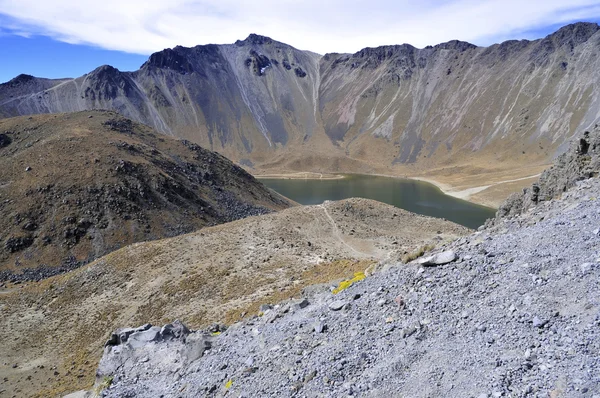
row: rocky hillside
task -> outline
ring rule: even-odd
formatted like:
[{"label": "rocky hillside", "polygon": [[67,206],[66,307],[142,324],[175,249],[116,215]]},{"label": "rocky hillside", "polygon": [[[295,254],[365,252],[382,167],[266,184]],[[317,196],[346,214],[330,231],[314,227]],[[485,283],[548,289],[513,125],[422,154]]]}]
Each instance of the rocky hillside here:
[{"label": "rocky hillside", "polygon": [[44,115],[0,120],[0,265],[0,282],[38,279],[69,270],[131,243],[168,237],[194,231],[200,228],[289,207],[289,202],[273,193],[240,168],[221,156],[192,143],[165,137],[149,128],[122,117],[114,112],[89,111],[70,114]]},{"label": "rocky hillside", "polygon": [[36,283],[29,283],[0,291],[0,378],[5,395],[49,397],[92,386],[107,332],[123,325],[170,322],[175,316],[194,328],[206,327],[215,322],[230,324],[258,312],[261,305],[301,296],[302,292],[327,291],[331,281],[359,279],[403,258],[408,259],[424,250],[467,234],[470,230],[444,220],[416,215],[378,202],[362,199],[352,199],[315,206],[297,206],[282,211],[207,228],[174,238],[131,245],[71,272]]},{"label": "rocky hillside", "polygon": [[[160,328],[148,325],[135,329],[120,329],[108,339],[100,367],[95,391],[106,397],[164,396],[169,397],[278,396],[332,397],[343,396],[374,397],[594,397],[600,395],[600,230],[600,178],[594,177],[577,182],[558,199],[548,199],[510,218],[503,218],[491,229],[485,229],[441,247],[434,254],[405,265],[399,265],[356,282],[345,289],[306,295],[305,301],[287,301],[264,307],[254,318],[223,328],[191,332],[178,321]],[[557,165],[554,170],[570,170],[574,165]]]},{"label": "rocky hillside", "polygon": [[465,42],[453,41],[419,49],[407,44],[364,49],[354,54],[328,54],[323,56],[299,50],[266,37],[254,35],[230,45],[209,45],[190,48],[176,47],[153,54],[139,70],[129,73],[105,65],[76,79],[48,80],[22,75],[0,86],[0,115],[7,116],[101,108],[113,109],[132,119],[149,125],[163,133],[184,138],[219,152],[256,172],[263,170],[348,171],[414,175],[426,172],[453,186],[459,176],[487,176],[481,185],[528,176],[538,173],[558,153],[564,151],[571,136],[596,123],[599,97],[600,28],[591,22],[569,25],[542,39],[531,41],[509,41],[488,47],[479,47]]},{"label": "rocky hillside", "polygon": [[558,157],[554,166],[542,173],[538,181],[529,188],[523,189],[522,193],[513,194],[500,207],[495,220],[489,220],[488,225],[498,221],[516,216],[541,203],[557,198],[578,182],[596,176],[600,173],[600,127],[595,125],[593,131],[585,131],[571,146],[567,152]]}]

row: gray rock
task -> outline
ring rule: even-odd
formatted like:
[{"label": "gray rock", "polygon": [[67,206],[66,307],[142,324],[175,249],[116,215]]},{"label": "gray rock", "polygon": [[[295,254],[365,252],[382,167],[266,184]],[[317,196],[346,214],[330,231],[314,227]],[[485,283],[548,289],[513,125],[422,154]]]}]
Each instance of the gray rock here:
[{"label": "gray rock", "polygon": [[404,328],[401,332],[401,337],[403,338],[407,338],[411,336],[417,332],[418,330],[418,328],[414,326],[409,326],[411,327]]},{"label": "gray rock", "polygon": [[269,304],[263,304],[259,307],[259,311],[264,313],[265,312],[270,310],[273,309],[273,306]]},{"label": "gray rock", "polygon": [[455,252],[451,250],[441,252],[416,261],[423,266],[431,266],[442,265],[447,264],[456,260],[457,256]]},{"label": "gray rock", "polygon": [[324,322],[320,321],[319,321],[315,323],[313,327],[314,332],[318,333],[322,333],[326,331],[327,327],[327,326]]},{"label": "gray rock", "polygon": [[303,299],[299,301],[295,303],[294,302],[294,307],[298,309],[303,309],[310,305],[310,303],[307,299]]},{"label": "gray rock", "polygon": [[210,336],[198,332],[190,334],[186,338],[186,345],[187,349],[186,358],[187,362],[190,363],[202,357],[204,353],[212,348],[212,342]]},{"label": "gray rock", "polygon": [[159,327],[151,327],[150,329],[143,331],[137,331],[131,334],[127,340],[127,344],[134,348],[139,348],[149,343],[158,341],[160,336],[161,328]]},{"label": "gray rock", "polygon": [[182,323],[178,319],[172,323],[163,326],[160,331],[160,335],[163,340],[178,339],[188,335],[190,332],[188,328]]},{"label": "gray rock", "polygon": [[548,322],[548,320],[543,320],[536,316],[535,316],[532,322],[533,326],[537,328],[543,328]]},{"label": "gray rock", "polygon": [[106,342],[105,346],[114,346],[118,345],[123,344],[128,341],[130,335],[136,332],[146,331],[153,326],[150,324],[146,324],[137,328],[125,328],[117,329],[117,331],[111,334],[111,336],[107,342]]},{"label": "gray rock", "polygon": [[338,311],[342,309],[346,304],[349,304],[346,301],[342,300],[337,300],[332,302],[328,305],[328,308],[333,311]]}]

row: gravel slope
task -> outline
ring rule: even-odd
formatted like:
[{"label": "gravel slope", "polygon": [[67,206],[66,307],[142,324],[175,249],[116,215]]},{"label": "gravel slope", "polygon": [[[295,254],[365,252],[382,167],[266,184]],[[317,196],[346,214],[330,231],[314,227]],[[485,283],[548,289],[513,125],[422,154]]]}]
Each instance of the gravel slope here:
[{"label": "gravel slope", "polygon": [[396,262],[415,248],[450,241],[470,233],[467,228],[439,219],[417,215],[376,201],[356,198],[314,206],[296,206],[282,211],[206,228],[187,235],[130,245],[76,270],[38,282],[29,282],[0,291],[0,377],[5,396],[57,397],[60,393],[91,387],[108,331],[124,325],[136,325],[148,322],[162,324],[178,318],[192,328],[206,327],[217,321],[231,324],[258,312],[261,304],[297,297],[306,288],[312,291],[327,289],[323,284],[337,279],[350,278],[357,272],[366,272]]},{"label": "gravel slope", "polygon": [[[114,376],[111,387],[101,393],[108,397],[211,397],[215,396],[252,397],[333,397],[346,396],[379,397],[401,396],[414,397],[591,397],[600,395],[600,206],[600,179],[594,178],[579,183],[559,200],[549,200],[511,219],[502,220],[493,227],[459,239],[442,250],[453,250],[459,256],[455,262],[436,267],[424,267],[416,263],[397,266],[371,276],[336,295],[325,293],[309,297],[306,307],[290,302],[281,304],[248,321],[234,325],[219,335],[201,331],[162,342],[143,342],[134,350],[130,343],[107,347],[98,374],[101,381],[107,373]],[[155,333],[155,340],[168,340],[169,336]],[[208,348],[201,357],[199,347]]]}]

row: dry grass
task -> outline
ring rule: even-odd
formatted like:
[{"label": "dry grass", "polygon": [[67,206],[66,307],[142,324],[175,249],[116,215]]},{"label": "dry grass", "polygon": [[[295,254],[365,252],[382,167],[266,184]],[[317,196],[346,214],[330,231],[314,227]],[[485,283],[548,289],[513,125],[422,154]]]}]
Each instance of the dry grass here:
[{"label": "dry grass", "polygon": [[343,259],[328,263],[324,263],[317,265],[312,269],[301,274],[295,284],[281,290],[276,290],[264,296],[241,307],[232,309],[227,312],[224,319],[226,324],[230,324],[238,321],[247,316],[258,314],[261,304],[272,304],[293,298],[299,298],[303,290],[309,286],[327,283],[335,283],[337,280],[351,278],[355,273],[364,271],[377,262],[373,260],[364,260],[358,261],[350,259]]},{"label": "dry grass", "polygon": [[[94,372],[108,334],[117,328],[147,323],[162,324],[179,319],[195,330],[216,322],[230,324],[245,316],[257,314],[261,304],[272,304],[302,295],[305,288],[312,285],[331,284],[350,279],[357,273],[372,268],[381,261],[439,236],[456,237],[469,233],[467,229],[441,220],[416,216],[387,205],[362,199],[327,204],[330,220],[322,207],[296,207],[277,213],[204,229],[198,232],[174,238],[128,246],[78,270],[38,283],[33,283],[12,293],[0,295],[0,338],[7,343],[0,346],[0,355],[9,363],[44,363],[45,369],[16,370],[0,365],[0,373],[11,381],[2,387],[12,394],[18,388],[22,396],[56,397],[65,392],[88,388],[94,383]],[[31,374],[35,383],[24,379]],[[53,375],[55,365],[60,375]],[[357,251],[350,254],[349,245]]]},{"label": "dry grass", "polygon": [[405,254],[401,257],[401,261],[405,264],[406,264],[419,258],[425,254],[425,253],[430,251],[434,249],[435,248],[435,244],[431,243],[423,245],[416,250],[410,253]]}]

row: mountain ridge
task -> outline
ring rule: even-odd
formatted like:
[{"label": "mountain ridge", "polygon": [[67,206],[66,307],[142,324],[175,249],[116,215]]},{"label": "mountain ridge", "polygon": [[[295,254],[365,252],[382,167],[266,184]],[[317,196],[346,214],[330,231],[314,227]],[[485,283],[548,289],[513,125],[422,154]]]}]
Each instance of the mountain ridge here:
[{"label": "mountain ridge", "polygon": [[49,113],[96,108],[113,109],[134,120],[147,124],[165,134],[187,139],[221,153],[256,174],[271,171],[351,172],[434,177],[452,186],[461,175],[445,176],[453,168],[467,167],[474,179],[500,181],[500,173],[509,180],[527,176],[523,170],[532,167],[541,169],[566,149],[569,139],[578,131],[587,129],[599,119],[600,97],[599,78],[600,27],[594,23],[576,23],[564,27],[539,40],[512,40],[486,47],[455,40],[419,49],[408,44],[365,48],[353,54],[330,53],[322,55],[300,50],[265,36],[253,34],[232,44],[185,47],[179,46],[154,53],[136,72],[122,72],[108,66],[102,66],[81,77],[54,81],[19,79],[0,85],[0,116],[36,113]]}]

